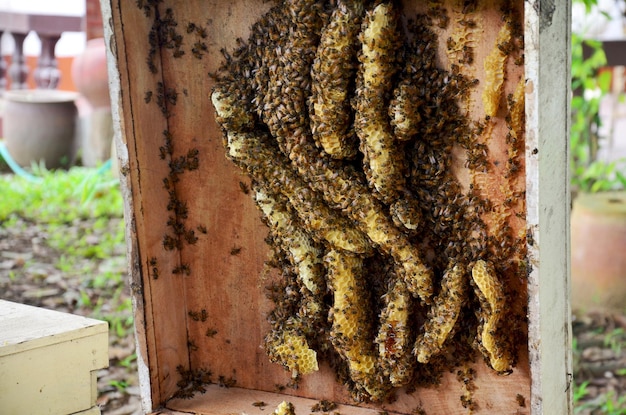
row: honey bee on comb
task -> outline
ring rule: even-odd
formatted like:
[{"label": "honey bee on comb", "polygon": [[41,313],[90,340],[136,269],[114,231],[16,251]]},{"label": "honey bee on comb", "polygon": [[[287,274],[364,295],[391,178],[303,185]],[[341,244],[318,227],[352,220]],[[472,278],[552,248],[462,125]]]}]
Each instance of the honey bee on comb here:
[{"label": "honey bee on comb", "polygon": [[476,287],[475,291],[480,301],[480,319],[482,323],[479,328],[478,341],[479,347],[485,359],[496,372],[506,373],[510,372],[513,362],[513,358],[510,352],[509,338],[499,335],[506,304],[506,299],[502,285],[498,278],[492,265],[483,260],[477,260],[472,269],[472,279]]},{"label": "honey bee on comb", "polygon": [[357,63],[356,57],[361,19],[364,11],[363,1],[338,1],[338,5],[333,11],[329,22],[322,31],[320,42],[311,70],[312,85],[309,106],[311,129],[315,141],[320,144],[324,151],[334,158],[353,158],[357,152],[356,137],[352,128],[352,115],[350,109],[350,86],[356,73]]},{"label": "honey bee on comb", "polygon": [[508,44],[511,40],[511,33],[509,25],[506,24],[501,27],[496,40],[496,46],[492,50],[485,60],[484,65],[486,78],[482,96],[483,104],[485,110],[485,114],[490,117],[496,117],[500,104],[503,88],[505,72],[505,65],[509,54],[508,49],[503,46]]},{"label": "honey bee on comb", "polygon": [[357,75],[356,96],[354,101],[355,115],[355,130],[360,140],[360,149],[363,154],[364,169],[370,186],[381,199],[388,203],[397,199],[399,190],[404,186],[404,160],[400,146],[394,140],[388,115],[388,107],[394,79],[399,67],[396,57],[401,45],[398,11],[392,3],[384,2],[366,12],[359,37],[362,45],[358,55],[359,65]]},{"label": "honey bee on comb", "polygon": [[[357,401],[381,402],[392,398],[397,388],[436,383],[443,373],[470,361],[478,348],[494,371],[505,374],[514,366],[515,357],[506,337],[510,327],[501,323],[508,314],[503,305],[511,273],[499,277],[498,259],[513,253],[509,213],[483,193],[485,184],[475,172],[489,173],[493,165],[487,136],[494,131],[493,124],[506,119],[511,150],[506,172],[513,179],[523,167],[515,149],[523,148],[523,88],[519,86],[502,107],[506,69],[499,54],[520,48],[518,32],[498,40],[481,86],[465,66],[474,64],[476,34],[481,30],[474,1],[449,6],[440,1],[429,1],[423,8],[426,14],[404,19],[400,2],[353,0],[280,0],[252,25],[248,39],[237,39],[235,51],[223,51],[224,61],[215,74],[211,98],[228,158],[249,176],[251,194],[269,231],[266,240],[278,278],[268,294],[275,307],[267,316],[271,328],[264,341],[269,360],[284,366],[295,380],[319,368],[318,359],[327,359]],[[485,114],[477,121],[469,117],[466,109],[483,92]],[[449,70],[438,64],[439,56],[448,53]],[[518,208],[512,193],[505,198],[508,208]],[[462,184],[457,173],[464,166],[469,176]],[[495,216],[500,232],[491,233]]]},{"label": "honey bee on comb", "polygon": [[440,353],[443,349],[444,343],[453,333],[462,308],[466,303],[468,299],[467,294],[468,289],[466,275],[462,266],[455,264],[450,264],[442,279],[442,288],[439,294],[436,296],[427,321],[424,326],[423,331],[418,338],[413,352],[417,359],[421,363],[428,363],[432,357]]},{"label": "honey bee on comb", "polygon": [[412,301],[412,297],[405,284],[401,279],[395,278],[390,289],[384,296],[385,306],[381,312],[379,330],[375,341],[378,345],[378,352],[384,374],[389,377],[390,384],[394,387],[404,386],[411,380],[416,364],[415,358],[411,354],[411,345],[413,328],[410,323],[410,316]]},{"label": "honey bee on comb", "polygon": [[351,378],[358,386],[366,391],[372,400],[378,401],[387,396],[390,387],[379,381],[379,369],[373,343],[370,338],[373,328],[366,295],[366,290],[362,281],[362,258],[334,250],[329,250],[324,259],[327,266],[329,284],[332,288],[334,298],[330,316],[332,323],[330,335],[331,341],[336,350],[347,362],[349,367]]}]

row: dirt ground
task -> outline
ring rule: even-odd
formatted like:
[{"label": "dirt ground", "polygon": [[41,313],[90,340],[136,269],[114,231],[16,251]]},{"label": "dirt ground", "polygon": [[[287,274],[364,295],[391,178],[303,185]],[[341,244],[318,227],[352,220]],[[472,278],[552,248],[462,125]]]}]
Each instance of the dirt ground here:
[{"label": "dirt ground", "polygon": [[[72,264],[72,270],[59,270],[63,254],[47,246],[48,230],[37,224],[20,221],[13,226],[0,225],[0,299],[101,319],[104,314],[118,321],[122,321],[131,316],[131,312],[119,309],[116,305],[129,300],[128,290],[122,282],[114,282],[94,284],[92,273],[126,274],[125,246],[115,250],[114,257],[103,259],[82,259]],[[133,358],[135,348],[133,330],[120,330],[121,337],[111,331],[109,338],[109,368],[98,371],[98,403],[104,415],[142,415],[140,403],[136,364]],[[67,226],[67,234],[79,234],[79,228],[91,226],[90,221],[81,221]],[[119,219],[113,219],[109,224],[110,232],[115,232],[119,224]],[[96,232],[89,243],[97,244],[99,237]],[[95,316],[92,305],[99,305]]]},{"label": "dirt ground", "polygon": [[[123,285],[117,282],[118,287],[91,283],[87,275],[75,271],[69,272],[60,270],[58,264],[62,253],[47,246],[48,231],[39,225],[22,221],[11,227],[0,226],[0,298],[11,301],[82,315],[94,317],[93,308],[85,303],[100,304],[99,312],[123,320],[131,313],[108,308],[107,300]],[[626,395],[626,354],[621,346],[626,346],[626,315],[618,313],[596,312],[573,316],[573,332],[575,336],[574,374],[577,385],[587,381],[586,394],[579,402],[577,413],[586,414],[606,413],[598,409],[602,405],[605,394],[612,393],[617,397]],[[112,332],[110,336],[110,367],[98,372],[98,402],[103,414],[114,415],[141,414],[136,364],[132,357],[134,352],[134,340],[132,330],[127,330],[119,336]],[[114,257],[103,259],[84,259],[73,265],[77,270],[92,269],[96,264],[98,271],[126,273],[125,246],[120,246]],[[125,287],[114,296],[117,303],[128,299],[128,292]],[[77,232],[72,227],[90,226],[89,220],[68,225],[68,233]],[[113,219],[109,225],[112,233],[120,223]],[[90,243],[98,244],[98,234],[94,234]],[[576,388],[575,393],[581,392],[581,388]]]}]

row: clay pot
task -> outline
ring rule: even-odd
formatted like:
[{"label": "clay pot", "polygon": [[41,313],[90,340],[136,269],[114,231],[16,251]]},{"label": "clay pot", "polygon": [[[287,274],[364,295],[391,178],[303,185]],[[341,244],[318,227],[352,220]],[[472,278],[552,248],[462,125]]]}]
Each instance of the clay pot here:
[{"label": "clay pot", "polygon": [[72,65],[72,78],[77,91],[83,95],[94,109],[110,107],[110,101],[105,42],[103,38],[98,38],[87,41],[84,53],[74,58]]},{"label": "clay pot", "polygon": [[110,150],[113,133],[113,126],[110,105],[110,101],[105,43],[103,38],[97,38],[88,41],[84,52],[75,58],[72,64],[72,75],[74,83],[78,91],[90,105],[81,114],[81,125],[80,144],[82,161],[83,165],[93,167],[110,158]]},{"label": "clay pot", "polygon": [[572,309],[586,311],[597,309],[622,311],[626,310],[626,191],[618,192],[605,192],[590,194],[580,194],[574,201],[571,219],[571,266],[572,288]]},{"label": "clay pot", "polygon": [[28,167],[34,162],[44,161],[47,168],[67,167],[71,163],[73,156],[77,117],[77,109],[75,103],[78,94],[73,92],[56,90],[45,90],[13,90],[4,92],[3,131],[7,150],[15,161],[23,167]]}]

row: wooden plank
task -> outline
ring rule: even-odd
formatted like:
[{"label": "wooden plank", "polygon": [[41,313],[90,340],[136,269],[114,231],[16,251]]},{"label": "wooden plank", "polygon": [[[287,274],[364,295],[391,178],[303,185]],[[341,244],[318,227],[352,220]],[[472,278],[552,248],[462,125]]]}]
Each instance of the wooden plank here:
[{"label": "wooden plank", "polygon": [[525,2],[526,22],[525,50],[527,87],[526,104],[526,144],[527,176],[526,186],[528,234],[532,236],[528,249],[529,263],[531,267],[528,278],[529,302],[529,344],[532,379],[532,397],[531,406],[533,414],[568,414],[573,412],[571,396],[573,387],[571,351],[571,312],[568,300],[569,286],[569,240],[570,189],[568,172],[569,150],[569,137],[570,45],[571,2],[567,0]]},{"label": "wooden plank", "polygon": [[[167,104],[157,105],[158,86],[162,79],[160,57],[156,49],[153,61],[157,73],[153,74],[145,67],[150,46],[148,35],[152,24],[133,3],[122,1],[114,3],[109,15],[116,33],[108,32],[109,46],[120,58],[114,68],[109,68],[109,73],[114,73],[113,82],[119,82],[112,89],[112,102],[118,104],[113,114],[119,129],[117,137],[120,157],[123,191],[126,206],[125,213],[129,242],[129,257],[133,288],[135,293],[136,327],[143,351],[142,360],[151,376],[149,396],[168,397],[176,391],[176,366],[189,367],[187,351],[186,312],[184,288],[176,276],[171,277],[171,272],[179,263],[179,251],[163,249],[164,238],[167,233],[167,223],[169,215],[167,194],[163,188],[163,180],[168,174],[167,161],[161,160],[159,147],[163,146],[164,132],[169,128],[162,112]],[[144,100],[149,90],[155,96],[152,105],[148,105]],[[142,36],[133,36],[134,32],[146,34]],[[157,261],[155,265],[149,264],[154,257]],[[161,306],[166,301],[169,307]]]},{"label": "wooden plank", "polygon": [[[244,191],[249,181],[224,156],[221,136],[208,95],[214,82],[207,74],[215,70],[222,59],[220,48],[233,49],[236,37],[246,38],[251,24],[270,6],[262,1],[207,2],[166,0],[159,4],[157,17],[148,2],[103,1],[106,34],[113,51],[110,61],[116,137],[122,168],[135,309],[142,394],[145,408],[155,408],[175,394],[180,377],[198,370],[211,370],[214,379],[234,380],[243,389],[269,391],[290,381],[290,374],[270,362],[261,347],[268,325],[264,317],[273,305],[264,297],[263,288],[274,274],[261,278],[267,251],[263,239],[267,233],[250,198]],[[508,131],[504,116],[493,117],[480,140],[489,148],[489,174],[465,170],[466,155],[457,148],[455,174],[467,190],[471,185],[492,202],[495,208],[483,216],[490,235],[495,237],[506,224],[520,245],[504,275],[514,316],[524,316],[530,294],[530,366],[526,347],[520,347],[516,369],[508,378],[495,375],[478,356],[472,368],[476,371],[474,399],[478,406],[474,413],[527,413],[529,409],[518,402],[533,402],[533,413],[542,413],[543,401],[563,385],[559,379],[567,365],[562,352],[567,349],[567,318],[562,307],[544,322],[538,306],[546,301],[559,307],[566,305],[565,296],[552,303],[566,278],[551,283],[539,278],[539,268],[565,276],[567,270],[557,263],[565,257],[566,241],[542,233],[562,230],[564,207],[553,207],[566,190],[552,191],[565,180],[566,166],[560,157],[552,168],[537,155],[562,151],[566,139],[561,122],[549,124],[553,111],[557,120],[565,120],[565,106],[542,110],[549,95],[549,75],[539,69],[545,59],[553,63],[563,56],[563,44],[569,38],[550,13],[551,2],[518,2],[514,8],[526,21],[525,65],[508,60],[503,97],[513,93],[522,77],[526,79],[527,123],[526,157],[521,156],[518,175],[508,175],[506,159],[511,154],[505,138]],[[466,392],[454,373],[445,374],[439,387],[406,394],[400,392],[396,402],[384,408],[407,414],[421,406],[429,413],[467,413],[459,398]],[[476,12],[478,27],[468,35],[475,62],[464,66],[463,72],[485,84],[484,60],[496,47],[496,36],[503,25],[497,0],[483,1]],[[305,377],[297,390],[286,389],[284,395],[353,403],[344,386],[334,381],[334,371],[324,364],[319,372]],[[444,39],[451,38],[465,25],[460,4],[446,1],[451,17],[450,28],[439,30],[439,64],[446,69],[463,62],[461,54],[449,52]],[[464,102],[469,119],[484,121],[480,86]],[[197,396],[183,407],[203,413],[220,413],[212,400]],[[530,293],[520,273],[525,257],[525,240],[530,246]],[[150,40],[157,21],[166,31],[164,43],[157,48]],[[164,236],[176,234],[180,248],[169,250],[163,247]],[[418,2],[404,1],[405,17],[425,8]],[[554,248],[548,256],[539,251],[539,232]],[[560,328],[555,343],[541,343],[545,336],[554,334],[555,327]],[[559,77],[559,86],[566,77],[561,70],[551,67],[552,77]],[[550,203],[559,220],[550,222],[546,215]],[[556,378],[545,377],[544,363],[556,371]],[[563,408],[568,395],[553,408]],[[164,178],[177,181],[164,187]],[[178,410],[180,400],[168,405]],[[566,85],[560,101],[567,100]],[[175,209],[177,203],[185,207],[184,211]],[[532,238],[526,239],[528,225]],[[526,222],[526,209],[532,219]]]}]

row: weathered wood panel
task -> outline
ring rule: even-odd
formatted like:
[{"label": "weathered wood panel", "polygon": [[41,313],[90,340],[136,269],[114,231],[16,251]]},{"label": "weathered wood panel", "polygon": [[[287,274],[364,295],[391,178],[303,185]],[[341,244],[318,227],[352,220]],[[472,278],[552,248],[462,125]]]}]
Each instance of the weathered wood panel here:
[{"label": "weathered wood panel", "polygon": [[[272,273],[263,278],[267,249],[263,240],[267,232],[249,195],[247,178],[226,158],[209,96],[214,81],[207,74],[216,70],[223,58],[220,49],[233,50],[237,37],[246,38],[251,24],[270,6],[263,1],[163,1],[158,4],[158,16],[150,2],[102,1],[111,51],[110,68],[118,150],[125,193],[127,225],[144,407],[154,410],[177,393],[181,376],[205,370],[246,390],[272,391],[290,381],[290,375],[269,360],[260,346],[268,327],[265,316],[272,306],[262,291]],[[528,413],[532,401],[532,413],[566,413],[569,394],[553,395],[559,390],[567,391],[569,333],[566,295],[567,276],[567,211],[566,146],[567,72],[562,65],[567,63],[567,2],[555,6],[539,1],[514,5],[525,24],[525,65],[508,61],[504,97],[513,93],[521,77],[526,79],[527,120],[525,158],[521,153],[520,178],[510,179],[505,168],[509,152],[506,142],[507,126],[504,119],[495,119],[482,139],[489,148],[490,169],[487,174],[465,170],[466,155],[458,152],[456,175],[466,188],[475,184],[501,211],[484,216],[494,234],[505,222],[528,243],[529,280],[511,278],[512,308],[524,313],[530,295],[530,364],[527,349],[522,345],[515,370],[508,376],[496,376],[477,355],[472,400],[478,405],[474,413]],[[426,413],[467,413],[459,398],[468,391],[453,373],[445,374],[440,386],[398,395],[397,401],[380,407],[405,414],[421,407]],[[486,79],[482,63],[496,45],[496,37],[503,24],[498,0],[480,2],[476,14],[479,25],[469,38],[475,59],[462,70],[483,84]],[[286,388],[283,394],[348,403],[354,403],[329,366],[323,363],[320,372],[304,377],[297,390]],[[462,61],[458,54],[446,52],[446,40],[463,24],[460,4],[445,2],[452,20],[449,29],[439,31],[440,65],[446,69]],[[189,401],[171,400],[167,407],[210,414],[223,412],[216,400],[222,399],[214,389]],[[478,121],[484,118],[479,86],[464,103],[469,117]],[[512,204],[521,215],[508,215],[504,222],[497,222],[512,193],[524,195]],[[406,17],[425,7],[418,2],[404,1],[403,12]],[[249,393],[241,393],[241,411],[252,412]],[[538,275],[559,275],[549,280]],[[156,37],[159,26],[166,31]],[[533,239],[526,240],[527,227]]]}]

